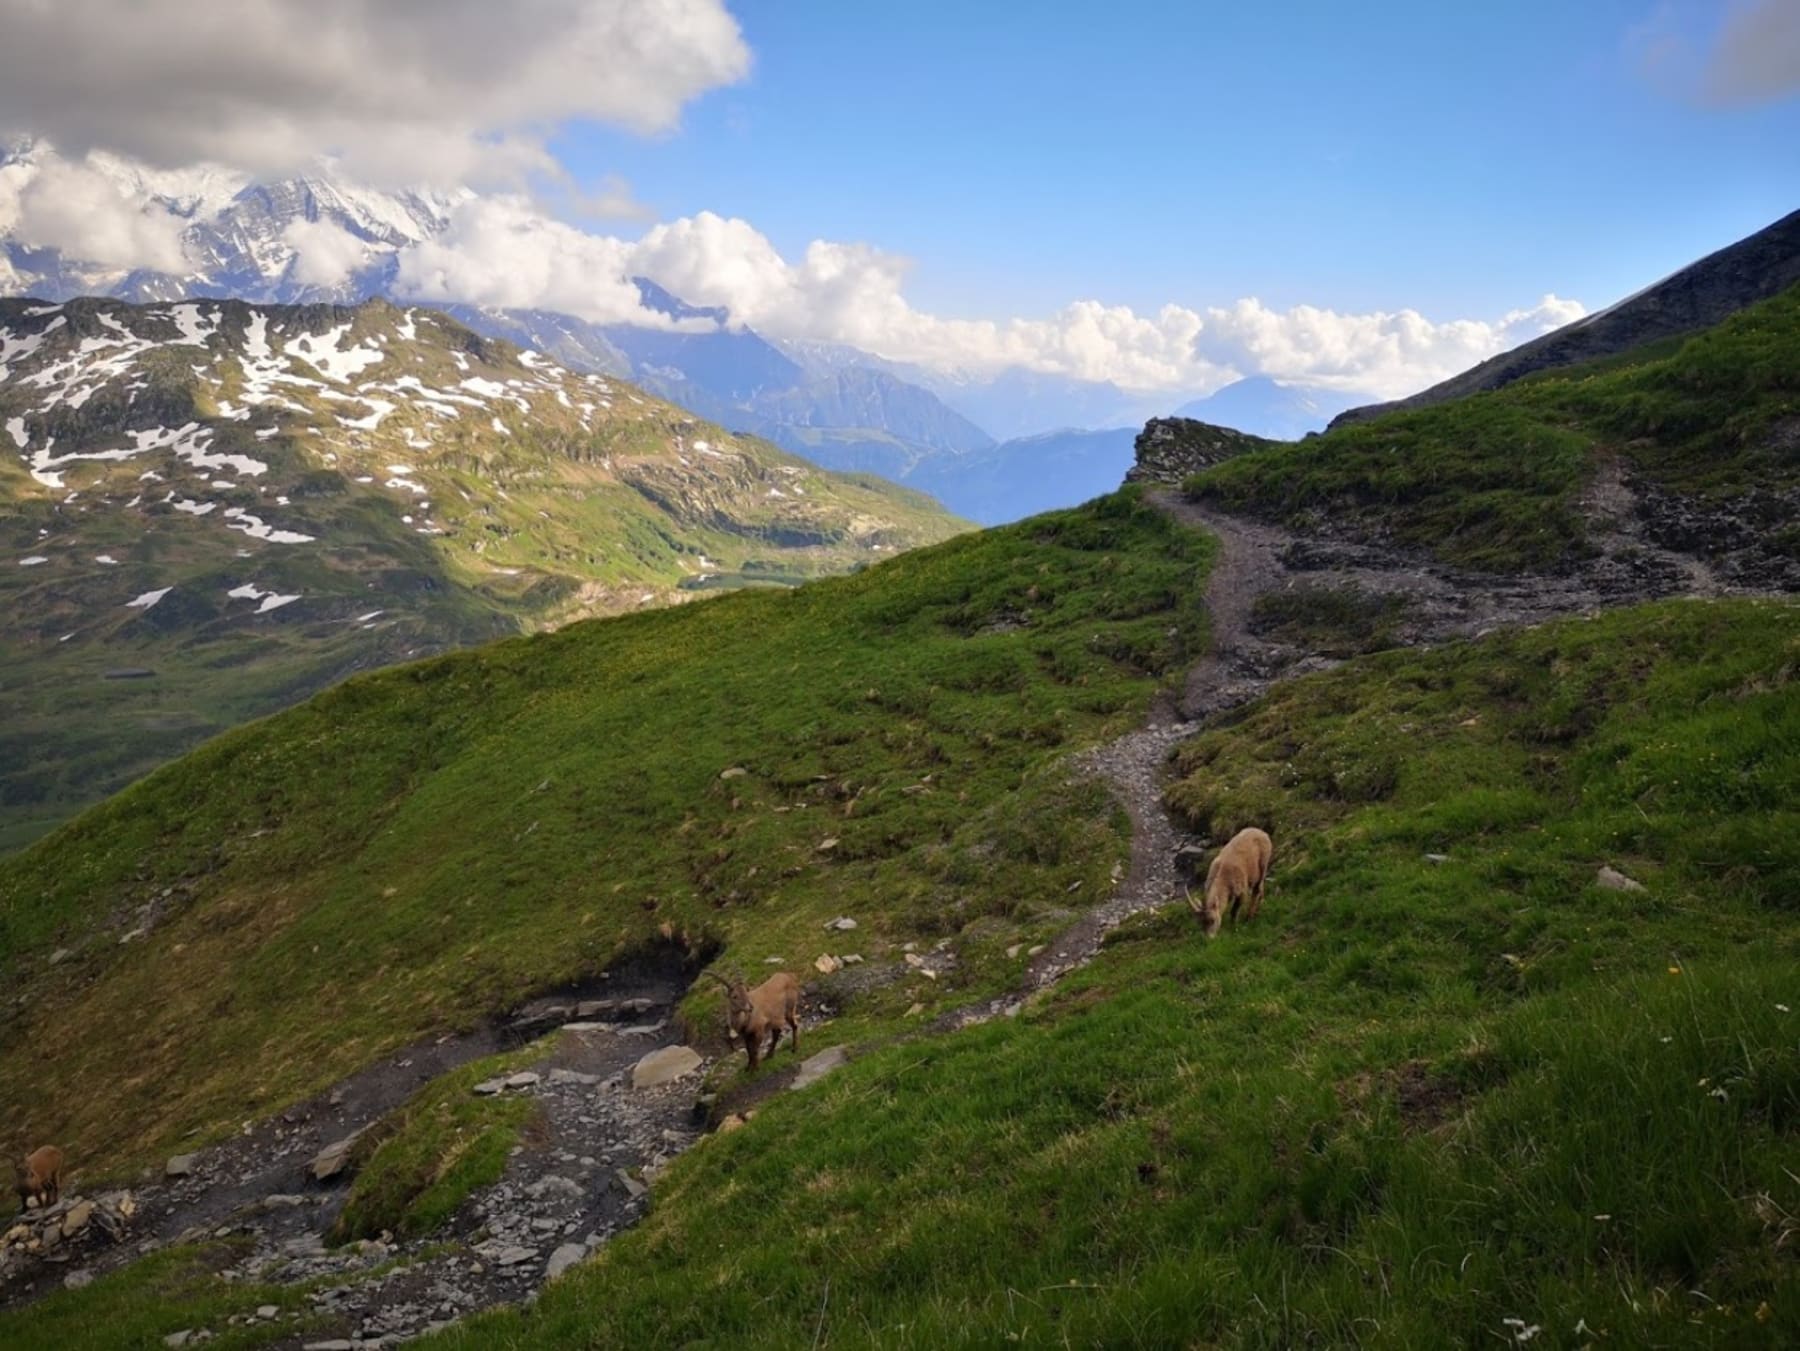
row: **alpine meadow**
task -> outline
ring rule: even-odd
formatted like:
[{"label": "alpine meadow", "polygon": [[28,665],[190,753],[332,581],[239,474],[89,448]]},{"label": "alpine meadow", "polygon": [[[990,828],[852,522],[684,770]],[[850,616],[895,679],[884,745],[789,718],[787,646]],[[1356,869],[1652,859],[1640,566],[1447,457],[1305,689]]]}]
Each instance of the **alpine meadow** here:
[{"label": "alpine meadow", "polygon": [[[0,0],[0,1131],[16,1182],[0,1199],[0,1347],[50,1351],[660,1348],[1781,1347],[1800,1344],[1800,226],[1781,152],[1800,132],[1800,24],[1781,1],[1309,16],[1147,1],[1112,14],[808,11],[707,0],[575,0],[510,8],[270,0],[218,21],[172,1]],[[1208,96],[1143,77],[1173,50],[1207,54]],[[1554,99],[1582,144],[1520,139]]]}]

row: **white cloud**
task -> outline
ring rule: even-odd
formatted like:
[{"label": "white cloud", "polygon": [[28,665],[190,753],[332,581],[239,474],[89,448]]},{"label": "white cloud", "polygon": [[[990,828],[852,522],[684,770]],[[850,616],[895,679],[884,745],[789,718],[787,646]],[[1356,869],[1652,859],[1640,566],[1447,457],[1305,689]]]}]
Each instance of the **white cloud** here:
[{"label": "white cloud", "polygon": [[464,205],[447,234],[401,253],[399,288],[414,297],[565,310],[596,322],[642,321],[629,276],[646,275],[691,304],[727,307],[733,320],[772,337],[840,341],[895,360],[980,374],[1015,367],[1142,390],[1206,391],[1251,373],[1385,396],[1407,394],[1587,313],[1580,303],[1551,296],[1491,320],[1431,321],[1414,310],[1350,314],[1309,306],[1274,311],[1252,297],[1225,307],[1197,309],[1171,304],[1149,315],[1091,300],[1078,301],[1047,317],[994,320],[947,319],[915,309],[905,297],[906,261],[866,245],[815,241],[792,263],[748,222],[705,213],[652,227],[637,241],[591,234],[539,217],[522,198],[486,198]]},{"label": "white cloud", "polygon": [[[1434,322],[1413,309],[1347,314],[1310,305],[1275,311],[1251,297],[1220,307],[1163,306],[1152,314],[1084,298],[1045,316],[985,320],[946,318],[916,309],[906,295],[909,261],[867,244],[816,240],[792,260],[747,221],[706,212],[652,226],[636,238],[585,230],[547,216],[523,194],[460,194],[449,199],[448,225],[436,235],[398,247],[363,241],[326,220],[294,221],[281,236],[293,257],[293,281],[335,288],[387,254],[395,259],[394,292],[405,299],[562,311],[594,322],[704,329],[708,320],[673,321],[643,307],[632,277],[648,276],[691,305],[726,307],[734,321],[773,337],[842,342],[894,360],[980,376],[1014,368],[1156,392],[1205,393],[1243,375],[1257,374],[1387,397],[1410,393],[1585,313],[1582,305],[1553,296],[1496,318]],[[72,162],[41,146],[29,159],[0,168],[0,231],[24,243],[59,247],[70,262],[185,272],[179,233],[189,223],[155,203],[159,193],[205,220],[241,181],[214,168],[155,173],[98,152]],[[384,200],[346,183],[345,189],[379,216]]]},{"label": "white cloud", "polygon": [[77,157],[94,148],[115,150],[166,168],[205,160],[263,173],[284,173],[336,154],[355,175],[381,182],[516,181],[528,173],[561,174],[543,140],[557,125],[592,119],[648,133],[671,129],[690,98],[744,78],[751,55],[722,0],[245,0],[224,4],[176,0],[0,0],[0,132],[36,133]]},{"label": "white cloud", "polygon": [[58,247],[70,258],[119,269],[145,268],[181,274],[189,267],[180,241],[185,222],[154,201],[136,193],[92,161],[78,162],[50,156],[39,162],[10,164],[0,171],[0,230],[29,247]]},{"label": "white cloud", "polygon": [[363,242],[333,223],[326,221],[295,220],[282,233],[282,241],[294,250],[292,278],[305,285],[330,288],[340,285],[369,260],[369,249]]},{"label": "white cloud", "polygon": [[1207,310],[1197,347],[1200,355],[1239,370],[1317,385],[1396,397],[1424,387],[1586,314],[1581,303],[1546,294],[1534,307],[1510,311],[1496,321],[1458,320],[1434,323],[1415,310],[1348,314],[1304,305],[1277,312],[1253,298]]},{"label": "white cloud", "polygon": [[395,288],[402,295],[426,301],[460,301],[488,307],[553,309],[599,323],[634,322],[666,327],[668,320],[643,308],[633,282],[632,246],[623,240],[588,233],[538,214],[524,197],[506,195],[468,199],[452,212],[449,226],[442,234],[400,252]]}]

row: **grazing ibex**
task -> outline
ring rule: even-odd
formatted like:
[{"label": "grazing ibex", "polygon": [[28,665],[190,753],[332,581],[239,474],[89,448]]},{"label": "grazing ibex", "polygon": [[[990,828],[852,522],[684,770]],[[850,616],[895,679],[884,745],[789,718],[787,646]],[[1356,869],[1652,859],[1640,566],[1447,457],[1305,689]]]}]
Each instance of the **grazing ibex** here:
[{"label": "grazing ibex", "polygon": [[1196,904],[1190,893],[1188,902],[1200,919],[1209,938],[1218,933],[1228,910],[1235,923],[1241,906],[1245,921],[1254,919],[1260,908],[1273,851],[1272,841],[1267,833],[1255,827],[1247,827],[1236,834],[1213,858],[1207,873],[1202,903]]},{"label": "grazing ibex", "polygon": [[56,1204],[60,1194],[60,1180],[65,1161],[63,1152],[55,1146],[47,1145],[37,1149],[21,1160],[15,1161],[16,1187],[22,1212],[28,1209],[32,1200],[36,1200],[41,1209]]},{"label": "grazing ibex", "polygon": [[[791,972],[778,972],[753,989],[747,988],[742,976],[727,980],[709,971],[705,973],[726,990],[728,1036],[742,1038],[752,1070],[764,1056],[771,1056],[778,1045],[784,1027],[791,1031],[793,1048],[797,1054],[799,1047],[799,1023],[797,1013],[801,984]],[[770,1036],[767,1051],[761,1048],[764,1035]]]}]

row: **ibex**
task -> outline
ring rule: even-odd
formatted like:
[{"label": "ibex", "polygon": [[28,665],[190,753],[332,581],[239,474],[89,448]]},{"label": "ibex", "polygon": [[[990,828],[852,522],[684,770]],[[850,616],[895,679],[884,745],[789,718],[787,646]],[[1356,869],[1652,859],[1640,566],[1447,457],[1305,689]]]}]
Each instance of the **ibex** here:
[{"label": "ibex", "polygon": [[[740,976],[727,980],[709,971],[706,975],[720,984],[726,991],[728,1037],[742,1037],[747,1052],[750,1068],[754,1069],[762,1058],[772,1055],[779,1043],[784,1026],[791,1031],[793,1048],[797,1054],[799,1047],[799,1023],[797,1013],[801,984],[791,972],[778,972],[751,990]],[[770,1036],[767,1051],[761,1048],[764,1035]]]},{"label": "ibex", "polygon": [[1236,834],[1213,858],[1207,873],[1202,903],[1196,904],[1190,894],[1187,902],[1200,918],[1208,937],[1218,934],[1228,907],[1231,919],[1237,920],[1241,905],[1245,921],[1254,919],[1260,908],[1273,851],[1272,841],[1267,833],[1255,827],[1247,827]]},{"label": "ibex", "polygon": [[57,1203],[60,1195],[60,1180],[65,1161],[63,1152],[55,1146],[47,1145],[37,1149],[21,1160],[15,1161],[16,1187],[22,1212],[28,1209],[32,1200],[36,1200],[42,1209]]}]

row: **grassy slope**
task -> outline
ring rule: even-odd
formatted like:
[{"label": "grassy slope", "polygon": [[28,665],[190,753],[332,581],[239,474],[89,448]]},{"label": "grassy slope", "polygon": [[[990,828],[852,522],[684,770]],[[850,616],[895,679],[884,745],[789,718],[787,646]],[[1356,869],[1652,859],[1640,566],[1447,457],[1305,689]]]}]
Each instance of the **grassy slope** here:
[{"label": "grassy slope", "polygon": [[[880,1051],[677,1161],[645,1222],[546,1294],[531,1312],[480,1318],[448,1344],[473,1348],[626,1345],[763,1346],[1510,1344],[1523,1328],[1542,1326],[1542,1345],[1782,1345],[1800,1335],[1800,909],[1800,698],[1800,612],[1790,605],[1732,602],[1651,606],[1430,653],[1392,652],[1280,688],[1236,722],[1187,745],[1175,801],[1218,831],[1260,820],[1279,841],[1275,886],[1259,923],[1207,944],[1180,906],[1127,929],[1100,959],[1018,1020]],[[1649,891],[1625,896],[1591,885],[1598,864],[1627,868]]]},{"label": "grassy slope", "polygon": [[[856,944],[874,964],[907,940],[956,936],[966,967],[957,981],[899,983],[851,1003],[865,1020],[995,987],[1017,966],[1001,955],[1007,943],[1054,928],[1072,883],[1096,893],[1127,844],[1103,789],[1050,771],[1065,750],[1136,725],[1157,679],[1188,661],[1204,636],[1198,599],[1208,544],[1127,495],[917,552],[853,577],[592,623],[353,680],[273,719],[228,733],[0,865],[0,985],[12,992],[0,1030],[0,1138],[56,1138],[92,1171],[150,1159],[193,1131],[215,1136],[321,1086],[406,1039],[507,1006],[527,992],[595,970],[669,925],[728,943],[748,966],[775,952],[798,964],[822,949],[822,920],[849,911],[865,918]],[[122,948],[151,906],[155,932]]]},{"label": "grassy slope", "polygon": [[[201,1344],[213,1351],[244,1351],[305,1333],[320,1321],[307,1304],[304,1287],[263,1286],[219,1279],[214,1273],[246,1255],[239,1243],[210,1242],[202,1246],[179,1246],[154,1253],[126,1268],[100,1277],[86,1289],[55,1291],[26,1310],[0,1313],[0,1345],[11,1351],[114,1351],[119,1348],[155,1350],[171,1333],[208,1329],[214,1336]],[[251,1316],[265,1305],[276,1305],[279,1317],[250,1326],[229,1326],[227,1318]]]},{"label": "grassy slope", "polygon": [[[117,463],[85,461],[64,468],[69,494],[32,481],[7,436],[0,443],[0,851],[17,847],[212,735],[294,703],[352,673],[572,620],[678,598],[688,589],[797,582],[866,565],[874,542],[890,550],[944,539],[964,526],[927,497],[865,475],[833,475],[754,437],[733,437],[623,383],[564,380],[575,396],[565,403],[529,386],[546,368],[523,364],[514,349],[417,310],[414,340],[401,337],[402,311],[378,301],[353,310],[309,311],[260,306],[276,325],[348,323],[346,341],[381,345],[387,356],[366,375],[375,385],[404,375],[440,391],[472,374],[527,387],[530,415],[507,400],[448,421],[391,389],[376,392],[398,406],[371,432],[338,421],[368,407],[343,391],[281,386],[291,409],[260,408],[249,422],[225,415],[244,400],[244,305],[208,306],[222,317],[212,348],[157,348],[79,407],[42,411],[48,394],[17,371],[0,385],[0,416],[41,420],[63,450],[117,447],[127,425],[202,423],[224,448],[265,462],[269,491],[213,489],[154,455]],[[247,508],[318,538],[306,546],[266,545],[157,503],[133,509],[145,467],[159,467],[185,495]],[[411,465],[436,503],[428,517],[444,534],[417,534],[415,494],[384,486],[393,462]],[[304,600],[266,617],[225,593],[245,581]],[[175,591],[151,612],[124,608],[129,597],[170,586]],[[150,312],[107,302],[113,321],[146,328]],[[144,681],[105,680],[102,673],[128,666],[156,672]],[[731,458],[680,454],[679,447],[707,439]],[[76,342],[65,333],[41,359],[71,360]],[[32,307],[0,300],[0,328]],[[140,379],[146,386],[130,404],[119,387]],[[15,560],[33,553],[50,561],[27,570]]]},{"label": "grassy slope", "polygon": [[[1599,453],[1620,453],[1646,480],[1686,494],[1723,497],[1800,484],[1800,452],[1776,430],[1800,416],[1800,290],[1795,288],[1684,342],[1658,345],[1600,363],[1542,374],[1494,392],[1439,406],[1391,415],[1299,443],[1244,455],[1192,478],[1189,492],[1229,509],[1298,524],[1322,521],[1427,549],[1446,562],[1493,570],[1552,567],[1580,555],[1587,544],[1576,500]],[[1788,530],[1787,548],[1800,552],[1800,532]]]}]

